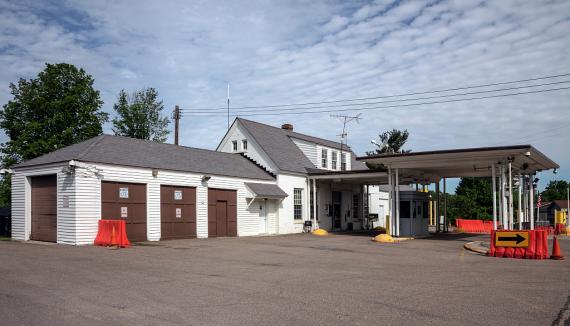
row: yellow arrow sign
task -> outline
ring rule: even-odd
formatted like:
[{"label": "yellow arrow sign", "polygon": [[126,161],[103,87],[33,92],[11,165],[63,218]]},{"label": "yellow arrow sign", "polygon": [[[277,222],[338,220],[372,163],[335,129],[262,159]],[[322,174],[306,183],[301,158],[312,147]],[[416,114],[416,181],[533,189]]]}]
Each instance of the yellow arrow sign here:
[{"label": "yellow arrow sign", "polygon": [[495,246],[500,247],[523,247],[525,248],[529,246],[529,231],[496,231],[495,234]]}]

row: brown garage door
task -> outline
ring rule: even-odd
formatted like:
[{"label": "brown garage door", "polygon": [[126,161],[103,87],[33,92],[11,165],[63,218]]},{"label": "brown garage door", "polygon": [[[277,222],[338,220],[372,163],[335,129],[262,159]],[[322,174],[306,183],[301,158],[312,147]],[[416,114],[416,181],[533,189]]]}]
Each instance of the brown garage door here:
[{"label": "brown garage door", "polygon": [[56,175],[47,175],[45,176],[37,176],[31,178],[31,233],[30,238],[34,240],[50,242],[57,242],[57,179]]},{"label": "brown garage door", "polygon": [[196,188],[186,187],[169,186],[163,185],[161,188],[161,239],[171,239],[192,238],[196,238]]},{"label": "brown garage door", "polygon": [[134,242],[147,240],[147,229],[146,222],[147,218],[146,203],[146,184],[141,184],[114,182],[105,182],[101,182],[102,214],[102,218],[118,220],[122,219],[126,221],[126,226],[127,236],[129,240]]},{"label": "brown garage door", "polygon": [[222,237],[231,236],[229,237],[237,236],[237,194],[235,190],[213,189],[208,189],[208,237]]}]

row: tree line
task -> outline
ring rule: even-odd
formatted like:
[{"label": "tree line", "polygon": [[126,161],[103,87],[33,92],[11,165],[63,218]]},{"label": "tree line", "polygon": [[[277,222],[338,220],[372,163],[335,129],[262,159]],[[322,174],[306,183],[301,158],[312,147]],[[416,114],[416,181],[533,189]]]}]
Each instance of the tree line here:
[{"label": "tree line", "polygon": [[[98,90],[94,89],[94,78],[82,69],[68,63],[48,64],[35,78],[27,80],[22,78],[16,83],[11,83],[9,87],[12,97],[0,110],[0,125],[9,140],[0,145],[2,168],[8,168],[21,162],[88,139],[103,133],[103,124],[109,121],[109,114],[101,110],[103,103]],[[120,91],[113,107],[116,116],[112,119],[112,129],[115,135],[165,142],[169,133],[169,118],[163,115],[164,106],[155,88],[147,88],[129,93],[124,89]],[[9,205],[11,196],[11,177],[7,173],[0,184],[0,206]]]}]

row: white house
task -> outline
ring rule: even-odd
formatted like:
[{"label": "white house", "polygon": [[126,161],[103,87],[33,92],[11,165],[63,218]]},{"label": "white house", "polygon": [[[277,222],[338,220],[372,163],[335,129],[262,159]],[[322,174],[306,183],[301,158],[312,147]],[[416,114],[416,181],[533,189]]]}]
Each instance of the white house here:
[{"label": "white house", "polygon": [[[93,243],[100,219],[124,219],[127,224],[127,236],[133,241],[156,241],[166,239],[226,236],[245,236],[302,232],[306,220],[330,230],[357,229],[374,226],[366,219],[368,207],[367,185],[385,183],[385,173],[370,172],[363,163],[357,162],[351,149],[338,143],[294,132],[291,124],[279,128],[239,118],[233,124],[215,151],[166,144],[115,136],[103,135],[58,150],[14,166],[12,177],[12,238],[20,240],[36,240],[78,245]],[[378,197],[376,206],[384,197]]]}]

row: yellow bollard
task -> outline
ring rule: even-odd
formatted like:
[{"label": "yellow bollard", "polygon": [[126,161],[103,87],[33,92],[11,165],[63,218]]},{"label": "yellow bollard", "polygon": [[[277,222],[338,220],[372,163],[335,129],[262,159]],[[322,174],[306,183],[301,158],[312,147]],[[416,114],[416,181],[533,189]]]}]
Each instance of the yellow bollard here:
[{"label": "yellow bollard", "polygon": [[322,229],[318,229],[313,231],[312,230],[312,234],[318,236],[327,236],[328,234],[328,232],[326,230]]}]

